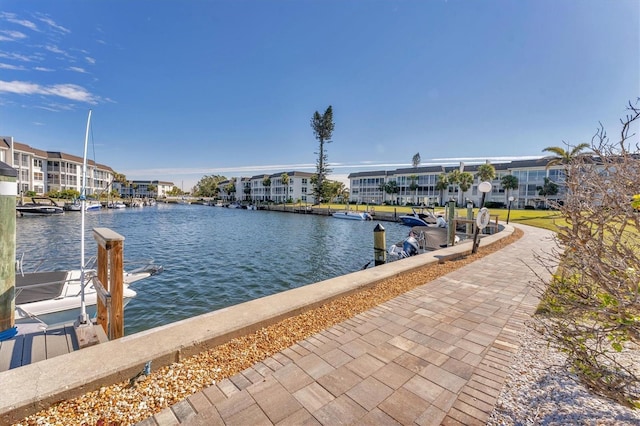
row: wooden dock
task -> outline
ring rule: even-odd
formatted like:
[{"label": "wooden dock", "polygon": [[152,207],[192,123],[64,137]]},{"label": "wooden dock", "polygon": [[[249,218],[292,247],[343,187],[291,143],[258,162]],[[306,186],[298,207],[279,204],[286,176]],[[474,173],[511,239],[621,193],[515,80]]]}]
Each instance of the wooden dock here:
[{"label": "wooden dock", "polygon": [[[53,326],[45,330],[40,328],[36,325],[31,325],[24,327],[18,326],[18,335],[8,340],[0,341],[0,372],[26,365],[72,352],[81,349],[72,323]],[[106,336],[100,327],[94,327],[100,334],[100,341],[106,341]]]}]

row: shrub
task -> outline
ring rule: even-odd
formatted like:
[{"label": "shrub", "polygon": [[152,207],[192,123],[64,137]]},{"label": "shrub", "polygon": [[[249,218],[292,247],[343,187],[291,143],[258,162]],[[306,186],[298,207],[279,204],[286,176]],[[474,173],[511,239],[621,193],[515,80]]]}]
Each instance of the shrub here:
[{"label": "shrub", "polygon": [[588,387],[597,393],[629,406],[640,408],[640,377],[637,368],[618,355],[628,347],[638,348],[640,342],[640,216],[634,213],[631,200],[640,185],[640,150],[638,146],[629,147],[628,132],[631,123],[639,119],[640,110],[630,104],[631,113],[623,123],[620,142],[610,143],[602,126],[592,140],[592,155],[575,156],[565,166],[566,199],[562,205],[551,203],[563,216],[567,224],[559,227],[556,239],[557,250],[539,259],[551,272],[560,263],[550,281],[539,283],[543,296],[539,311],[546,314],[540,317],[540,324],[552,343],[566,354],[573,370]]}]

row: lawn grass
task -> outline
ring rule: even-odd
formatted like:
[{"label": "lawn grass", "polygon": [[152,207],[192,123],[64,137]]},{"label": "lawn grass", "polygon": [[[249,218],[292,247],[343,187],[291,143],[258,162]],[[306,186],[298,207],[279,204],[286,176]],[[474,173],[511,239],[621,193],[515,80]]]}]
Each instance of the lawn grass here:
[{"label": "lawn grass", "polygon": [[[501,209],[493,208],[489,210],[491,215],[498,215],[499,221],[506,221],[508,213],[510,222],[520,223],[550,230],[557,231],[557,225],[567,225],[559,211],[549,210],[529,210],[511,209],[510,214],[507,208]],[[373,209],[377,212],[396,212],[398,215],[412,212],[412,208],[408,206],[368,205],[350,205],[348,209],[362,211]],[[329,207],[333,210],[342,210],[346,209],[346,205],[342,204],[322,204],[321,207]],[[466,208],[457,208],[456,212],[458,216],[466,217]],[[444,211],[444,207],[436,207],[435,212]],[[477,207],[474,211],[474,218],[477,213]]]}]

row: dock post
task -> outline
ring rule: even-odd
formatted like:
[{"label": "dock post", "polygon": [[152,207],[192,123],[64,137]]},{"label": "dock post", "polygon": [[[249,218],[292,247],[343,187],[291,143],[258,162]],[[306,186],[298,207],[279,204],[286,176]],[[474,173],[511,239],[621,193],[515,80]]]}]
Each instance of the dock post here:
[{"label": "dock post", "polygon": [[473,203],[471,200],[467,199],[467,218],[468,222],[466,224],[465,232],[467,236],[472,234],[473,230]]},{"label": "dock post", "polygon": [[374,253],[375,267],[386,263],[386,246],[385,229],[378,223],[374,229]]},{"label": "dock post", "polygon": [[[124,271],[123,270],[123,257],[124,237],[108,228],[94,228],[94,238],[98,244],[98,269],[97,273],[103,285],[108,286],[108,290],[111,296],[111,307],[108,313],[109,319],[109,339],[116,339],[124,336],[123,292]],[[98,319],[100,322],[100,316],[106,314],[106,307],[101,307],[98,301]],[[104,322],[100,325],[106,330],[106,325]],[[107,277],[105,281],[102,280]]]},{"label": "dock post", "polygon": [[15,324],[15,302],[14,298],[15,292],[16,230],[16,206],[17,186],[16,182],[17,170],[3,162],[0,162],[0,341],[14,337],[18,333]]},{"label": "dock post", "polygon": [[449,246],[453,246],[455,241],[456,226],[455,221],[455,206],[456,204],[454,200],[450,200],[448,203],[448,214],[447,221],[448,225],[447,230],[448,231],[447,236],[447,242]]}]

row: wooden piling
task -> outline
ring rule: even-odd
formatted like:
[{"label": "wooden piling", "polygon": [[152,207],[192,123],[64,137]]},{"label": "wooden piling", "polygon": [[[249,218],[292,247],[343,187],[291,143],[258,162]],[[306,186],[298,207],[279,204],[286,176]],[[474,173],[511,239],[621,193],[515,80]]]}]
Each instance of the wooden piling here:
[{"label": "wooden piling", "polygon": [[15,327],[15,270],[16,248],[16,205],[17,187],[16,183],[17,171],[4,162],[0,162],[0,263],[3,267],[0,267],[0,336],[8,338],[13,337],[17,331]]},{"label": "wooden piling", "polygon": [[386,244],[385,229],[378,223],[374,229],[374,253],[375,267],[386,263]]},{"label": "wooden piling", "polygon": [[98,322],[107,333],[107,323],[104,318],[108,316],[108,333],[109,339],[116,339],[124,336],[123,292],[124,276],[123,263],[124,241],[125,237],[108,228],[94,228],[94,238],[98,244],[98,260],[97,264],[98,268],[97,274],[100,281],[107,289],[111,297],[111,305],[109,310],[98,297]]}]

